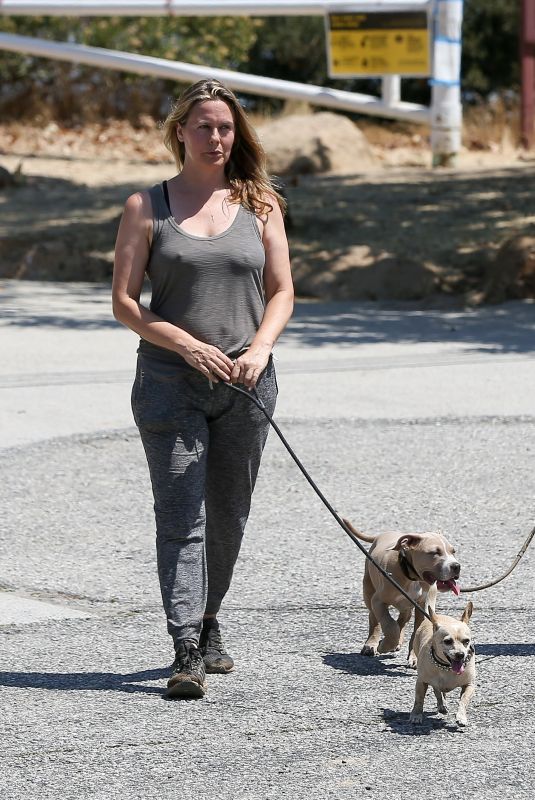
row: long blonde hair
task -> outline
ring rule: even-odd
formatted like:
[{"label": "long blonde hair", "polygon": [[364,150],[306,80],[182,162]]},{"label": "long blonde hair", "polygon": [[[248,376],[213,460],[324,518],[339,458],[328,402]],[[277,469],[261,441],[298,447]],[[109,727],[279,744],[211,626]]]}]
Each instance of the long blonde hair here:
[{"label": "long blonde hair", "polygon": [[212,100],[220,100],[226,103],[233,115],[235,126],[235,139],[230,157],[225,167],[225,175],[231,186],[230,200],[241,204],[257,215],[265,214],[273,209],[270,199],[275,199],[284,213],[287,204],[266,169],[266,156],[254,130],[234,93],[216,79],[203,79],[185,89],[173,106],[163,125],[163,139],[166,146],[174,156],[178,172],[182,170],[186,156],[184,143],[178,140],[176,132],[177,124],[184,125],[193,106],[197,103]]}]

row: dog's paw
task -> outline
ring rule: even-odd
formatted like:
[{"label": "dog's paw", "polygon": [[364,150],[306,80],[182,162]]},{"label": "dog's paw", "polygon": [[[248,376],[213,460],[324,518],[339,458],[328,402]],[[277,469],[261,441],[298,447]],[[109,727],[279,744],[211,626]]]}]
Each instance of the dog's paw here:
[{"label": "dog's paw", "polygon": [[419,712],[412,711],[410,715],[410,723],[416,725],[422,724],[423,720],[423,713]]},{"label": "dog's paw", "polygon": [[448,713],[448,709],[447,704],[443,703],[437,705],[437,709],[438,713],[445,715]]},{"label": "dog's paw", "polygon": [[407,666],[412,669],[416,669],[417,667],[417,657],[414,653],[410,653],[407,659]]},{"label": "dog's paw", "polygon": [[468,721],[466,713],[462,712],[457,712],[456,718],[456,722],[459,726],[464,727],[468,726]]},{"label": "dog's paw", "polygon": [[361,651],[361,655],[362,655],[370,657],[374,657],[377,653],[377,649],[375,646],[371,646],[366,644],[362,647]]},{"label": "dog's paw", "polygon": [[381,654],[393,652],[397,651],[399,648],[399,641],[394,641],[388,640],[383,638],[379,643],[377,650]]}]

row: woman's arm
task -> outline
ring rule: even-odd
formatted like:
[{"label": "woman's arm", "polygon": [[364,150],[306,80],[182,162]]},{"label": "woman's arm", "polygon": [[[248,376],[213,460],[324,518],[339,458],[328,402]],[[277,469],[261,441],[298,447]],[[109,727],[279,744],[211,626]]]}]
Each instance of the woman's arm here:
[{"label": "woman's arm", "polygon": [[238,358],[232,371],[231,378],[233,383],[239,382],[252,389],[266,365],[275,343],[291,316],[293,309],[294,293],[292,280],[288,245],[282,213],[276,200],[271,198],[273,206],[265,221],[263,233],[263,241],[266,257],[264,269],[264,286],[266,305],[262,321],[248,350]]},{"label": "woman's arm", "polygon": [[186,362],[214,381],[219,378],[229,381],[233,362],[216,347],[199,341],[182,329],[164,320],[139,303],[145,272],[149,257],[152,234],[152,209],[149,195],[144,192],[131,195],[126,202],[117,235],[112,290],[112,307],[116,319],[151,343],[178,353]]}]

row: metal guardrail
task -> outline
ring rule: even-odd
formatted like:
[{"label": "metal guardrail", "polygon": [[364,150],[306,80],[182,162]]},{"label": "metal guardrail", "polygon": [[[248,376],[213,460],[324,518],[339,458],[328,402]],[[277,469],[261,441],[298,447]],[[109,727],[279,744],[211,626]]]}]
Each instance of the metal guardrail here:
[{"label": "metal guardrail", "polygon": [[460,91],[461,31],[464,0],[390,0],[321,2],[312,0],[272,0],[268,3],[251,0],[198,0],[192,3],[181,0],[90,0],[78,2],[67,0],[0,0],[0,14],[35,15],[61,14],[74,16],[125,15],[129,16],[174,14],[187,15],[324,15],[329,12],[352,12],[428,10],[431,18],[433,41],[431,85],[432,95],[430,108],[400,101],[399,76],[383,76],[382,98],[321,87],[313,86],[127,53],[0,33],[0,49],[132,72],[157,76],[184,82],[209,77],[217,77],[235,90],[267,96],[297,99],[325,107],[429,124],[431,128],[431,147],[434,165],[451,165],[460,149],[462,114]]},{"label": "metal guardrail", "polygon": [[182,0],[92,0],[43,0],[36,2],[29,0],[0,0],[0,12],[5,14],[94,16],[113,15],[141,16],[170,14],[204,16],[227,15],[276,16],[303,15],[322,15],[331,11],[380,11],[421,10],[426,8],[433,0],[364,0],[360,3],[353,0],[294,0],[290,3],[286,0],[271,0],[265,3],[258,0],[196,0],[189,2]]}]

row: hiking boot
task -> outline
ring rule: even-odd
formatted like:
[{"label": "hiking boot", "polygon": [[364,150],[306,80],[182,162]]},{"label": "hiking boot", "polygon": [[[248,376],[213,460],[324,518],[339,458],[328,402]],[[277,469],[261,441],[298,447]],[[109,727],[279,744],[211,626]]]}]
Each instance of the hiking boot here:
[{"label": "hiking boot", "polygon": [[208,618],[204,620],[199,642],[199,649],[202,656],[207,673],[228,673],[234,668],[234,661],[226,651],[223,644],[219,624],[216,618]]},{"label": "hiking boot", "polygon": [[189,640],[176,644],[176,657],[172,669],[172,673],[167,685],[167,698],[202,698],[206,692],[205,676],[206,672],[201,653],[195,644]]}]

